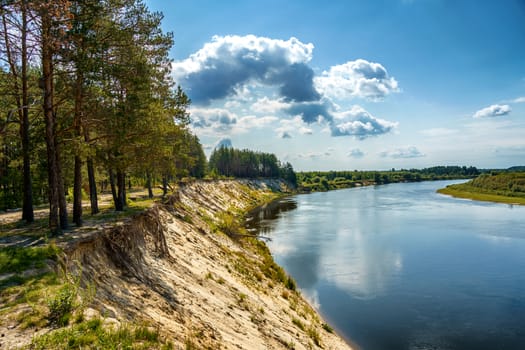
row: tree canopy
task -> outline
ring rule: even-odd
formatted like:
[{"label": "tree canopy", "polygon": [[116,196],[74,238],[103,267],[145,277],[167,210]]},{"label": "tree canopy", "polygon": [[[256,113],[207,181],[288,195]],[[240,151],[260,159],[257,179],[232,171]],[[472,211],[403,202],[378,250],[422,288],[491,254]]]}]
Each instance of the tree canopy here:
[{"label": "tree canopy", "polygon": [[171,79],[171,60],[167,55],[173,44],[173,34],[161,31],[162,14],[149,11],[142,0],[75,0],[45,1],[14,0],[2,2],[0,8],[0,210],[23,206],[22,220],[33,221],[33,205],[48,201],[50,210],[49,227],[55,233],[69,225],[66,199],[72,189],[73,205],[73,222],[82,225],[82,193],[89,192],[92,213],[98,212],[97,191],[110,184],[116,210],[122,210],[126,205],[126,183],[133,179],[142,180],[151,188],[153,182],[160,181],[164,184],[176,178],[189,175],[203,177],[205,169],[205,158],[199,139],[190,132],[188,108],[191,102],[182,89]]}]

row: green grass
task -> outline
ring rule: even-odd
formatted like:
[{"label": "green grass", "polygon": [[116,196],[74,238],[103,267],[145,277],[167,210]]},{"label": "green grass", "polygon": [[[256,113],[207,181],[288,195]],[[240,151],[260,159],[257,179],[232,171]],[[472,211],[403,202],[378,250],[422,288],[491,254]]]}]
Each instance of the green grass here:
[{"label": "green grass", "polygon": [[[83,219],[86,226],[100,222],[117,221],[141,212],[152,206],[155,201],[159,199],[161,191],[156,189],[154,191],[155,198],[149,198],[146,196],[137,195],[137,190],[135,189],[128,194],[127,205],[123,211],[119,212],[115,211],[113,205],[105,206],[101,206],[99,214],[90,215],[88,209],[84,209]],[[37,218],[34,222],[29,224],[24,221],[20,220],[12,222],[6,224],[2,224],[2,229],[0,232],[0,237],[22,236],[39,238],[42,237],[51,237],[52,235],[48,227],[48,216],[41,218]],[[75,229],[71,214],[68,218],[70,229]]]},{"label": "green grass", "polygon": [[292,323],[297,326],[297,327],[303,331],[305,331],[305,326],[302,321],[296,318],[292,318]]},{"label": "green grass", "polygon": [[44,218],[38,218],[32,223],[28,224],[24,221],[21,220],[8,223],[2,225],[2,230],[0,230],[0,237],[22,236],[29,237],[33,237],[37,238],[42,237],[46,235],[50,235],[50,232],[48,228],[48,217]]},{"label": "green grass", "polygon": [[525,198],[508,196],[496,194],[480,192],[480,189],[475,187],[469,186],[465,184],[458,185],[450,185],[444,188],[437,190],[437,192],[443,194],[453,196],[453,197],[469,199],[480,201],[485,201],[502,203],[513,204],[525,205]]},{"label": "green grass", "polygon": [[307,329],[307,333],[310,338],[314,341],[315,345],[319,346],[320,348],[321,344],[321,341],[320,336],[318,332],[315,328],[316,327],[311,326],[311,327]]},{"label": "green grass", "polygon": [[163,340],[157,331],[144,326],[121,325],[120,327],[112,327],[104,326],[103,321],[96,317],[95,319],[87,320],[73,326],[56,330],[38,337],[35,337],[28,349],[42,350],[47,349],[150,349],[173,349],[173,345],[169,342]]},{"label": "green grass", "polygon": [[[51,272],[4,283],[0,289],[0,303],[2,306],[0,313],[0,325],[11,318],[15,320],[22,329],[34,327],[42,327],[48,324],[48,311],[45,301],[49,294],[53,294],[55,290],[59,287],[61,283],[56,273]],[[30,306],[25,311],[15,314],[11,313],[14,309],[23,304]]]},{"label": "green grass", "polygon": [[328,324],[327,323],[323,323],[322,326],[323,329],[329,333],[334,333],[334,329]]},{"label": "green grass", "polygon": [[48,245],[43,247],[8,247],[0,248],[0,273],[9,273],[11,272],[18,273],[31,268],[44,268],[47,259],[56,260],[59,249],[53,245]]}]

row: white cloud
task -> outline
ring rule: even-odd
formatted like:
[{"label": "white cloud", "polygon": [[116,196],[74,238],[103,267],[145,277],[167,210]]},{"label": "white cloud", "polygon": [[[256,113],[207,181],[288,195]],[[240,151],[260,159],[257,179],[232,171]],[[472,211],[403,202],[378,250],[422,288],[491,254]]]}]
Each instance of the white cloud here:
[{"label": "white cloud", "polygon": [[320,97],[313,84],[313,71],[307,64],[311,59],[314,46],[310,43],[306,44],[293,37],[287,40],[273,39],[251,35],[241,36],[233,35],[229,36],[215,36],[199,50],[183,61],[174,62],[172,66],[175,79],[186,91],[190,98],[197,104],[208,104],[212,101],[245,93],[247,85],[255,83],[278,87],[280,96],[291,101],[309,101],[316,100]]},{"label": "white cloud", "polygon": [[247,131],[251,129],[258,128],[262,128],[274,122],[278,121],[278,118],[274,116],[266,116],[262,117],[250,116],[246,116],[239,118],[237,125],[235,127],[241,131]]},{"label": "white cloud", "polygon": [[255,112],[266,114],[276,114],[286,109],[290,108],[291,104],[286,102],[282,99],[271,99],[265,96],[259,99],[251,105],[251,109]]},{"label": "white cloud", "polygon": [[251,35],[233,36],[215,36],[199,50],[186,59],[173,64],[175,80],[183,87],[194,103],[191,111],[194,127],[199,135],[210,136],[219,134],[227,135],[246,132],[252,129],[266,127],[282,118],[281,124],[275,129],[280,137],[292,137],[298,134],[308,135],[313,133],[313,124],[322,125],[334,136],[353,136],[358,139],[381,135],[390,132],[398,123],[376,118],[360,107],[355,106],[345,111],[334,102],[331,97],[362,97],[373,100],[379,100],[398,89],[396,80],[389,76],[383,65],[360,59],[333,67],[315,79],[313,70],[308,64],[312,58],[313,44],[305,44],[295,38],[281,40]]},{"label": "white cloud", "polygon": [[364,157],[365,153],[361,150],[358,148],[354,148],[349,151],[348,156],[354,158],[360,158]]},{"label": "white cloud", "polygon": [[328,152],[306,152],[308,153],[298,154],[299,159],[300,158],[304,158],[315,159],[321,158],[325,156],[329,156],[331,154]]},{"label": "white cloud", "polygon": [[291,138],[294,132],[298,132],[304,135],[311,135],[313,132],[313,130],[307,126],[307,125],[300,116],[296,116],[291,119],[284,119],[280,120],[280,126],[275,129],[279,136],[279,137],[284,138],[283,135],[287,135]]},{"label": "white cloud", "polygon": [[300,134],[307,135],[311,135],[313,134],[313,130],[311,128],[304,126],[300,126],[298,130]]},{"label": "white cloud", "polygon": [[495,104],[477,111],[473,116],[473,118],[482,118],[495,117],[508,115],[511,111],[511,109],[509,105],[505,105]]},{"label": "white cloud", "polygon": [[381,152],[380,155],[381,157],[385,157],[397,159],[408,158],[414,158],[423,157],[426,155],[422,153],[414,146],[407,146],[407,147],[392,149],[394,150],[389,150]]},{"label": "white cloud", "polygon": [[525,96],[521,97],[519,97],[513,100],[512,102],[515,103],[525,103]]},{"label": "white cloud", "polygon": [[314,78],[316,88],[323,94],[332,98],[341,99],[358,97],[376,101],[381,100],[390,93],[399,91],[398,83],[394,78],[389,76],[387,71],[381,64],[367,61],[363,59],[360,59],[340,65],[332,66],[328,71],[324,71],[321,76]]},{"label": "white cloud", "polygon": [[397,123],[388,121],[382,119],[376,118],[360,106],[354,105],[350,110],[334,114],[334,119],[331,124],[331,130],[332,136],[353,136],[358,139],[362,140],[369,137],[388,133],[394,129],[397,125]]},{"label": "white cloud", "polygon": [[191,114],[193,121],[193,128],[201,130],[201,133],[210,135],[219,134],[243,133],[253,129],[262,128],[278,120],[278,117],[270,116],[257,117],[252,115],[240,117],[235,113],[223,108],[191,108]]},{"label": "white cloud", "polygon": [[230,110],[219,108],[211,108],[207,109],[197,108],[191,108],[190,111],[193,121],[193,127],[197,129],[201,129],[206,130],[213,132],[220,133],[224,133],[230,131],[237,122],[238,118],[236,114],[229,111]]}]

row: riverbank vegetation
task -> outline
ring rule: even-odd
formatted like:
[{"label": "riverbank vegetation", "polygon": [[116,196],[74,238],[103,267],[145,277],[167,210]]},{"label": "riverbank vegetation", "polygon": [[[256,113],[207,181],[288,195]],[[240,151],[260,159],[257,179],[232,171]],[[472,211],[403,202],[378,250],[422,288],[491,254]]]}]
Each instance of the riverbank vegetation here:
[{"label": "riverbank vegetation", "polygon": [[503,172],[501,173],[493,172],[489,174],[484,174],[468,182],[461,184],[450,185],[445,188],[437,190],[440,193],[450,195],[456,197],[484,201],[489,201],[514,204],[520,204],[525,205],[525,172]]},{"label": "riverbank vegetation", "polygon": [[299,187],[299,191],[307,192],[314,191],[325,191],[344,188],[402,182],[412,182],[436,180],[461,179],[474,178],[480,174],[480,170],[472,166],[468,167],[464,166],[437,166],[433,167],[421,169],[400,170],[392,169],[388,171],[327,171],[323,172],[317,171],[297,173],[297,182]]}]

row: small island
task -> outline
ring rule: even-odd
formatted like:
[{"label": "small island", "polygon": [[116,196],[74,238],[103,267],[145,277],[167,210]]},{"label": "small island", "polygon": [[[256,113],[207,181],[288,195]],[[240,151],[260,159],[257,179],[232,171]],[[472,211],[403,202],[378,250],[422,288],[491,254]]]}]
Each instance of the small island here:
[{"label": "small island", "polygon": [[494,172],[483,174],[476,178],[465,183],[450,185],[437,191],[439,193],[459,198],[463,198],[482,201],[487,201],[512,204],[525,205],[525,172],[521,171],[510,171],[500,173]]}]

